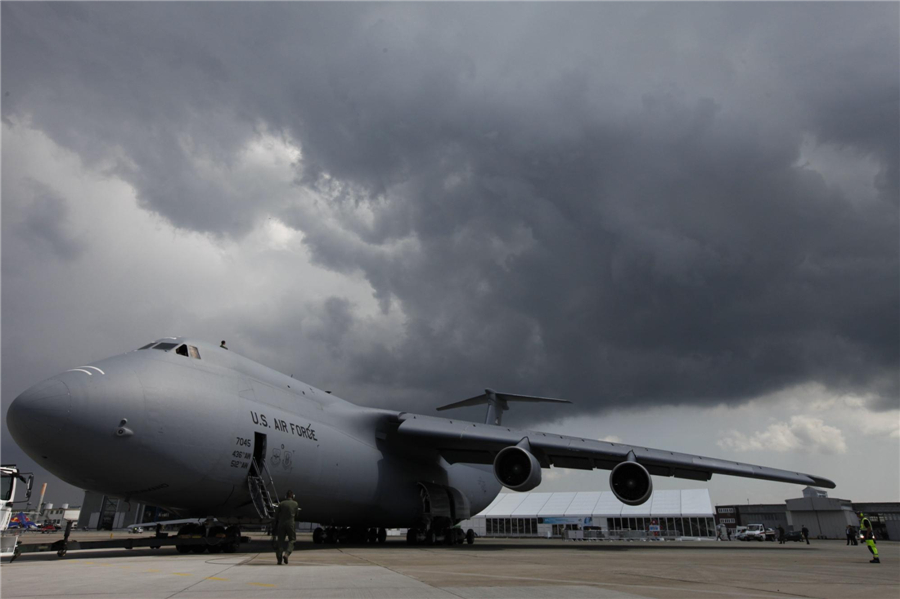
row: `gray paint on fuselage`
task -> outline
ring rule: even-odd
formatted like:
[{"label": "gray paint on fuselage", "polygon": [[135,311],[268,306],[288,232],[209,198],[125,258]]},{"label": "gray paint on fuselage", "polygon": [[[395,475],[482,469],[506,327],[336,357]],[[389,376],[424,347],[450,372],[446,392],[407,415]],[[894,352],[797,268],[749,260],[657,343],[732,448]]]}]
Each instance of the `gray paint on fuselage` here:
[{"label": "gray paint on fuselage", "polygon": [[[490,470],[477,465],[449,464],[433,452],[395,453],[377,435],[396,416],[395,412],[363,408],[216,346],[179,337],[171,342],[199,347],[200,360],[156,349],[138,350],[90,364],[106,373],[67,372],[55,377],[69,388],[69,399],[53,400],[58,404],[68,403],[65,421],[58,418],[46,424],[52,435],[13,435],[26,452],[50,451],[45,458],[33,456],[69,484],[138,502],[164,506],[184,515],[216,516],[222,519],[257,519],[247,488],[248,456],[253,454],[254,432],[267,436],[267,466],[279,494],[292,489],[301,504],[302,520],[345,525],[412,526],[421,513],[418,480],[454,487],[468,498],[473,515],[488,505],[501,489]],[[115,432],[123,418],[133,435],[117,436]]]}]

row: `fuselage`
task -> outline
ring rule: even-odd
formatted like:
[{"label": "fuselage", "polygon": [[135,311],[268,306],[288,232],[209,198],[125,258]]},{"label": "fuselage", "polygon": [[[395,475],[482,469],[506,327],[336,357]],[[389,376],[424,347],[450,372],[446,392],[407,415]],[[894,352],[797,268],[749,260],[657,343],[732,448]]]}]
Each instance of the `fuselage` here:
[{"label": "fuselage", "polygon": [[136,350],[56,375],[22,393],[11,405],[6,423],[18,445],[42,466],[72,485],[133,501],[168,507],[183,515],[212,516],[231,521],[253,521],[259,517],[251,501],[247,478],[254,458],[264,463],[279,496],[292,489],[302,507],[301,520],[324,524],[396,527],[415,526],[422,514],[421,482],[455,490],[468,501],[467,511],[475,515],[493,500],[501,488],[488,467],[447,463],[435,453],[392,444],[387,440],[398,413],[361,407],[222,348],[184,338],[160,340],[172,346]]}]

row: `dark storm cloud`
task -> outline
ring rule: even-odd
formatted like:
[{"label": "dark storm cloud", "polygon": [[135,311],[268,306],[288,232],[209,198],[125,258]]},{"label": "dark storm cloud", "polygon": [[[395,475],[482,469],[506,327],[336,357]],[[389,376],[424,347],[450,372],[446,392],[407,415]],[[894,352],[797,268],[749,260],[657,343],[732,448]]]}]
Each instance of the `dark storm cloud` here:
[{"label": "dark storm cloud", "polygon": [[68,207],[64,200],[51,189],[38,181],[30,180],[29,199],[19,205],[20,214],[5,213],[7,218],[17,218],[15,233],[30,251],[48,252],[61,260],[75,260],[83,253],[86,247],[85,241],[76,237],[67,227]]},{"label": "dark storm cloud", "polygon": [[[372,388],[369,401],[408,407],[466,396],[484,386],[574,398],[585,411],[632,404],[733,402],[813,380],[837,390],[876,394],[882,407],[898,406],[898,105],[898,7],[894,4],[537,5],[101,4],[68,6],[3,4],[3,118],[28,120],[84,159],[133,183],[144,206],[183,228],[238,238],[269,213],[302,232],[316,262],[343,273],[364,272],[385,311],[396,303],[406,316],[401,344],[354,342],[361,323],[345,301],[329,300],[309,338],[346,362],[351,381]],[[239,195],[226,178],[209,176],[204,164],[227,172],[243,147],[261,128],[288,136],[303,147],[296,202]],[[827,145],[877,172],[870,195],[852,196],[832,174],[803,165],[802,147]],[[314,218],[300,188],[316,190],[329,222]],[[288,349],[298,338],[283,333],[270,339]]]}]

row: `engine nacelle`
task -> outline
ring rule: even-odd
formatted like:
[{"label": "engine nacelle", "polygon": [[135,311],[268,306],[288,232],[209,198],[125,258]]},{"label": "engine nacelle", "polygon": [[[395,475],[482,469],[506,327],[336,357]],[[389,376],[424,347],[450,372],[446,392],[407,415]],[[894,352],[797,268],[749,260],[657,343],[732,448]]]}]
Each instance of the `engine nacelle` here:
[{"label": "engine nacelle", "polygon": [[644,503],[650,498],[652,491],[652,479],[646,468],[636,462],[627,461],[619,464],[611,470],[609,481],[612,492],[621,502],[631,506],[636,506]]},{"label": "engine nacelle", "polygon": [[498,453],[494,461],[494,473],[499,482],[504,486],[512,490],[521,492],[530,491],[539,485],[541,481],[541,467],[534,455],[521,447],[511,446],[503,449]]}]

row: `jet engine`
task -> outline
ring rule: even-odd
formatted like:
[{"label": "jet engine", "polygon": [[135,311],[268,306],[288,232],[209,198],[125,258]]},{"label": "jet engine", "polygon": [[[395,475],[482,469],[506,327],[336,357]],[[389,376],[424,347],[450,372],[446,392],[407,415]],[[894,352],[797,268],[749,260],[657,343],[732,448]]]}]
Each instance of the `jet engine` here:
[{"label": "jet engine", "polygon": [[503,449],[498,453],[494,461],[494,473],[499,482],[506,487],[518,492],[530,491],[539,485],[541,481],[541,467],[535,456],[525,449],[518,446],[511,446]]},{"label": "jet engine", "polygon": [[626,461],[620,463],[611,470],[609,482],[611,489],[616,497],[623,503],[632,506],[641,505],[648,500],[652,492],[652,479],[646,468],[634,461]]}]

